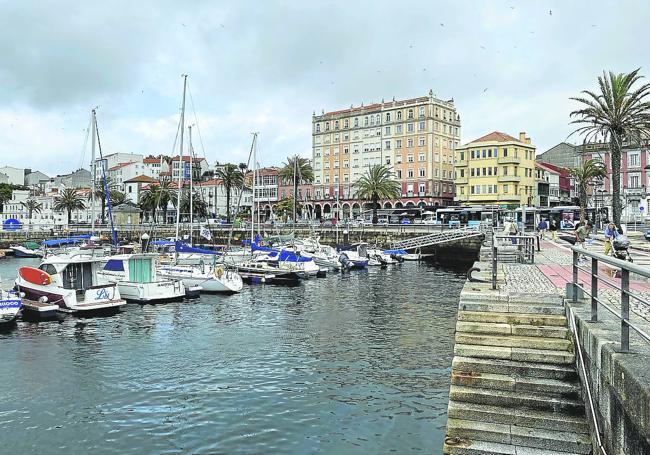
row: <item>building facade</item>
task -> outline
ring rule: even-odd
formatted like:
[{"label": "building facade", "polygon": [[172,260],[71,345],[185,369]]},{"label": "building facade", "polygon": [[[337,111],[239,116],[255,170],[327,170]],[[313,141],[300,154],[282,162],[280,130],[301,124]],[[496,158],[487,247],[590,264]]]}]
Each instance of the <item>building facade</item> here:
[{"label": "building facade", "polygon": [[449,205],[453,199],[453,150],[460,142],[460,119],[452,100],[444,101],[435,98],[430,90],[429,96],[404,100],[384,102],[314,115],[312,119],[312,160],[314,172],[313,195],[315,213],[327,218],[333,213],[351,214],[355,211],[359,211],[364,202],[355,198],[354,183],[373,165],[382,164],[389,168],[401,186],[401,197],[393,201],[384,201],[384,207]]},{"label": "building facade", "polygon": [[25,183],[25,169],[21,168],[18,168],[9,166],[0,167],[0,173],[7,175],[7,183],[14,185],[18,185],[23,186]]},{"label": "building facade", "polygon": [[562,142],[537,156],[535,161],[546,163],[548,163],[561,168],[571,168],[579,166],[582,161],[580,153],[580,147],[566,142]]},{"label": "building facade", "polygon": [[495,131],[464,145],[457,147],[456,152],[455,167],[456,201],[463,205],[478,205],[493,204],[511,208],[523,205],[534,205],[537,195],[535,164],[535,147],[524,132],[519,133],[518,139],[504,133]]}]

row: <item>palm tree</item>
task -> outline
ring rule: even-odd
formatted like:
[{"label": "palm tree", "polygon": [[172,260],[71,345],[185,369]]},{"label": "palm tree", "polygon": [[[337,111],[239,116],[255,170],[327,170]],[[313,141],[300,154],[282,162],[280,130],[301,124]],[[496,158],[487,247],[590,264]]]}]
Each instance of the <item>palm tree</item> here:
[{"label": "palm tree", "polygon": [[[293,200],[298,202],[298,187],[301,181],[306,182],[310,182],[314,180],[314,173],[308,159],[295,155],[292,157],[287,157],[287,159],[279,173],[279,176],[286,181],[292,181],[293,187]],[[294,213],[294,222],[296,221]]]},{"label": "palm tree", "polygon": [[644,141],[650,137],[650,102],[647,98],[650,94],[650,84],[644,84],[639,87],[632,87],[643,77],[638,74],[640,68],[628,73],[603,72],[603,76],[598,78],[600,92],[582,91],[582,96],[571,99],[582,104],[583,108],[571,112],[570,116],[577,118],[570,123],[581,125],[574,132],[585,136],[585,142],[602,140],[609,143],[612,163],[612,191],[613,221],[619,226],[621,214],[620,185],[621,151],[623,142],[640,145]]},{"label": "palm tree", "polygon": [[151,213],[152,220],[155,224],[156,220],[156,211],[158,207],[160,185],[150,185],[147,189],[143,190],[140,196],[139,203],[140,207],[143,211]]},{"label": "palm tree", "polygon": [[126,194],[118,190],[111,190],[109,192],[111,204],[112,206],[116,206],[122,204],[126,202]]},{"label": "palm tree", "polygon": [[167,219],[167,208],[170,201],[175,201],[175,196],[176,192],[172,187],[172,181],[165,179],[150,184],[148,188],[142,191],[139,201],[140,206],[143,210],[151,212],[153,221],[156,222],[156,211],[159,207],[163,212],[163,222],[165,223]]},{"label": "palm tree", "polygon": [[230,210],[231,188],[242,188],[244,181],[244,175],[237,165],[231,164],[227,164],[216,171],[217,178],[221,179],[225,187],[226,197],[227,223],[230,223],[230,219],[231,215]]},{"label": "palm tree", "polygon": [[371,200],[373,209],[372,223],[376,225],[378,221],[377,214],[378,202],[382,199],[388,199],[398,197],[400,193],[400,184],[392,178],[390,170],[384,166],[379,164],[370,167],[366,173],[362,175],[354,185],[356,189],[356,197],[362,199]]},{"label": "palm tree", "polygon": [[578,183],[580,204],[581,209],[580,213],[581,223],[584,224],[585,220],[585,215],[587,203],[587,189],[594,179],[604,178],[607,175],[606,170],[601,162],[590,159],[582,164],[582,166],[569,169],[570,175],[574,177]]},{"label": "palm tree", "polygon": [[34,212],[41,213],[43,206],[43,204],[31,197],[25,201],[20,204],[26,208],[28,212],[29,228],[31,228],[31,224],[32,216]]},{"label": "palm tree", "polygon": [[68,188],[63,190],[59,197],[55,199],[54,209],[57,211],[67,211],[67,218],[68,226],[71,222],[71,212],[74,210],[84,210],[86,207],[83,196],[77,192],[77,190],[72,188]]},{"label": "palm tree", "polygon": [[[193,216],[197,218],[206,218],[208,214],[207,205],[200,192],[194,191],[192,202],[192,208]],[[190,202],[189,191],[181,199],[181,213],[185,213],[190,214]]]},{"label": "palm tree", "polygon": [[171,180],[164,180],[159,182],[158,195],[158,206],[163,212],[163,222],[166,223],[167,221],[167,211],[168,205],[170,201],[175,202],[176,200],[176,191],[172,188],[172,184]]}]

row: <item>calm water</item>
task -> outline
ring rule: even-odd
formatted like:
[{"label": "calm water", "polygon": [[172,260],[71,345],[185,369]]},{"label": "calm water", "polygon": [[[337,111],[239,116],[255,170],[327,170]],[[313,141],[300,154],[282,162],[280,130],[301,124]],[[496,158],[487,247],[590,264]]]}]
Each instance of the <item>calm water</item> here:
[{"label": "calm water", "polygon": [[[128,305],[121,314],[108,318],[83,320],[68,316],[58,322],[30,323],[20,322],[9,332],[0,333],[0,426],[2,453],[29,454],[54,453],[77,454],[253,454],[314,454],[439,453],[444,433],[457,299],[464,280],[462,274],[409,262],[397,268],[353,273],[308,281],[298,288],[247,286],[239,296],[203,296],[198,302],[150,306]],[[6,280],[15,277],[18,259],[0,260],[0,275]]]}]

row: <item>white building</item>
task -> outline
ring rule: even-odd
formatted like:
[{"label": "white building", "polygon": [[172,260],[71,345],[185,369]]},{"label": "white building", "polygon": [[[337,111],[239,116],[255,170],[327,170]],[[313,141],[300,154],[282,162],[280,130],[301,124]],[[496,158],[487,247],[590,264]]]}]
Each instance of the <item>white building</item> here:
[{"label": "white building", "polygon": [[8,184],[9,182],[9,177],[5,174],[0,172],[0,184],[5,183],[3,184]]},{"label": "white building", "polygon": [[[126,163],[121,163],[109,168],[108,167],[107,176],[110,179],[110,183],[115,186],[115,188],[122,192],[126,192],[125,182],[134,178],[145,174],[145,164],[142,162],[124,162]],[[101,179],[101,176],[97,177]]]},{"label": "white building", "polygon": [[25,177],[25,185],[33,189],[38,189],[43,190],[45,186],[50,179],[47,175],[39,171],[29,172]]},{"label": "white building", "polygon": [[[115,153],[105,156],[103,158],[106,163],[107,170],[108,169],[122,163],[135,162],[142,163],[144,158],[142,154],[120,153]],[[98,172],[100,169],[98,165]]]},{"label": "white building", "polygon": [[[194,158],[192,165],[192,172],[194,181],[198,181],[201,177],[209,168],[209,164],[205,158]],[[175,182],[179,177],[180,161],[180,157],[178,155],[172,158],[171,176]],[[189,180],[190,157],[186,156],[183,156],[184,179]]]},{"label": "white building", "polygon": [[8,179],[7,183],[14,185],[21,185],[21,186],[25,184],[25,169],[21,168],[18,168],[10,166],[0,167],[0,173],[5,174]]},{"label": "white building", "polygon": [[135,204],[139,203],[140,196],[143,190],[153,183],[158,182],[158,179],[145,175],[140,175],[125,181],[124,182],[125,193],[127,201],[129,201]]},{"label": "white building", "polygon": [[[226,204],[227,200],[225,186],[220,178],[207,181],[196,184],[197,191],[201,194],[208,207],[207,211],[210,216],[219,217],[225,217],[227,213],[227,208]],[[252,193],[251,189],[246,187],[242,189],[232,188],[230,196],[230,207],[231,215],[235,213],[238,204],[241,211],[249,210],[252,205]]]},{"label": "white building", "polygon": [[157,157],[149,156],[143,160],[144,170],[143,175],[150,177],[159,181],[161,177],[161,173],[164,175],[169,172],[170,168],[164,156],[160,155]]}]

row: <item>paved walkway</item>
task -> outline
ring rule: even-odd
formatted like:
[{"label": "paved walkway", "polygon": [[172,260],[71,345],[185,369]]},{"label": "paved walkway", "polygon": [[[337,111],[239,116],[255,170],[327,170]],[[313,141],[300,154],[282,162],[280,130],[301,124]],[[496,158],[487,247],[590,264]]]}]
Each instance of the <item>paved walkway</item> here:
[{"label": "paved walkway", "polygon": [[[502,264],[506,282],[504,290],[509,292],[555,294],[564,295],[566,283],[572,282],[572,252],[565,242],[556,243],[546,240],[541,240],[541,251],[535,253],[535,265],[511,264]],[[620,306],[620,291],[614,287],[601,281],[599,285],[599,298],[617,308]],[[632,294],[650,302],[650,282],[636,279],[631,277],[630,287]],[[638,316],[650,323],[650,307],[633,298],[630,301],[631,310]],[[603,264],[599,264],[599,275],[620,287],[620,277],[615,276],[617,271]],[[590,289],[591,278],[589,272],[579,271],[579,281],[584,285],[586,290]],[[601,246],[597,244],[591,245],[595,251],[601,251]],[[583,267],[590,268],[590,262],[586,262]]]}]

